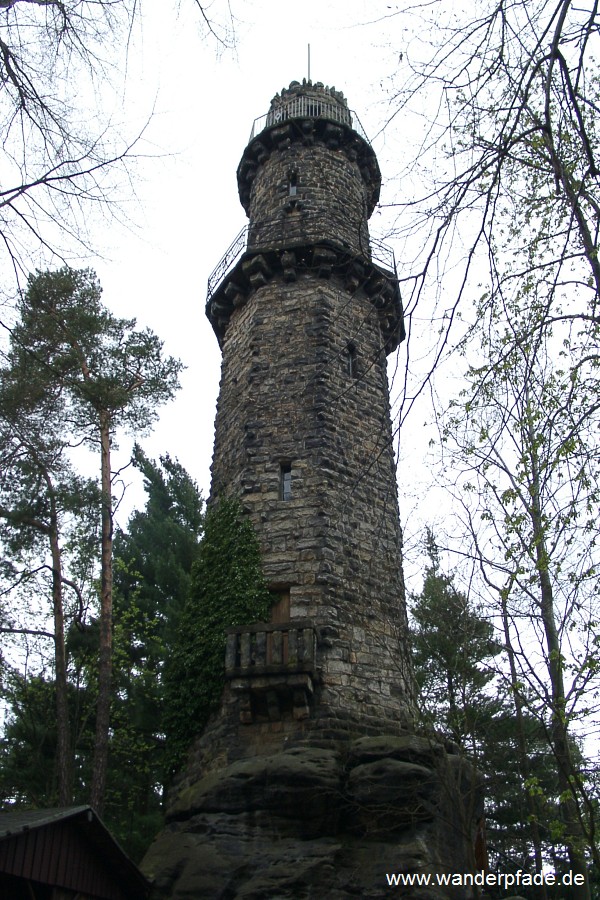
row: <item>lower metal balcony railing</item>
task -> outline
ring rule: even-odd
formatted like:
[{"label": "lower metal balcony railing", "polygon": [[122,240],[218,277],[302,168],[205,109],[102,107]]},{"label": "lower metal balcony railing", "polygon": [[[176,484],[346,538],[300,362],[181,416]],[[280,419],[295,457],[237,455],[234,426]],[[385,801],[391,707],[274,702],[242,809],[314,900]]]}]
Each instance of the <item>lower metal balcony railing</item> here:
[{"label": "lower metal balcony railing", "polygon": [[[290,237],[282,230],[281,219],[255,223],[251,226],[247,225],[241,230],[232,243],[209,277],[207,289],[207,302],[209,302],[226,275],[235,265],[249,247],[255,251],[267,247],[273,249],[286,246],[290,241]],[[368,253],[372,262],[395,276],[396,272],[395,258],[393,249],[379,240],[371,237],[369,241]]]}]

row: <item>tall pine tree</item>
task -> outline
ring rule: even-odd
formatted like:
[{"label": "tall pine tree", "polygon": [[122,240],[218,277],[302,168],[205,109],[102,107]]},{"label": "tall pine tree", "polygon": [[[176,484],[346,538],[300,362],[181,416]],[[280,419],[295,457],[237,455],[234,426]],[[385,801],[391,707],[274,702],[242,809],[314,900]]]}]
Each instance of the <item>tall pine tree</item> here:
[{"label": "tall pine tree", "polygon": [[11,332],[8,362],[11,381],[20,386],[32,405],[58,409],[60,414],[48,420],[48,425],[73,435],[74,439],[88,444],[98,452],[101,490],[100,510],[101,528],[100,564],[101,578],[100,601],[100,635],[94,759],[90,801],[100,811],[104,802],[109,744],[112,665],[113,570],[112,563],[113,515],[111,447],[118,429],[127,428],[140,434],[155,421],[158,407],[172,397],[177,389],[181,364],[172,358],[163,356],[161,340],[149,330],[136,330],[136,321],[116,318],[101,302],[101,288],[94,271],[65,268],[55,271],[39,272],[29,277],[27,289],[19,303],[19,318]]}]

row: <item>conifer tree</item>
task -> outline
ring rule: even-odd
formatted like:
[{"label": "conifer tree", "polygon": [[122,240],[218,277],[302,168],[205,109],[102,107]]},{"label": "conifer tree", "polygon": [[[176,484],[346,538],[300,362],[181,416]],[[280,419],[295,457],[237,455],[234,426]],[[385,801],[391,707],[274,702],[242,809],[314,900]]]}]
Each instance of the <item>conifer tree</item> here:
[{"label": "conifer tree", "polygon": [[57,271],[38,272],[29,277],[27,289],[19,305],[19,319],[12,331],[9,358],[12,379],[28,387],[31,403],[50,408],[58,402],[59,416],[52,419],[53,425],[99,452],[101,537],[100,546],[100,568],[101,572],[98,689],[91,802],[100,811],[102,807],[106,784],[112,668],[113,569],[112,565],[113,507],[111,484],[111,448],[118,428],[126,428],[142,434],[156,418],[158,407],[173,396],[177,388],[181,364],[170,357],[163,358],[161,341],[149,330],[136,330],[136,321],[116,318],[101,302],[101,286],[92,270],[73,270],[66,267]]},{"label": "conifer tree", "polygon": [[425,574],[422,592],[413,598],[411,613],[414,624],[412,631],[413,654],[419,687],[434,725],[441,729],[457,743],[476,755],[478,751],[478,719],[489,714],[489,709],[497,706],[490,695],[486,700],[485,690],[495,677],[495,670],[490,664],[500,651],[500,646],[495,638],[492,624],[467,596],[455,587],[453,577],[443,573],[440,565],[439,550],[432,532],[427,529],[426,544],[429,561]]},{"label": "conifer tree", "polygon": [[157,462],[150,459],[136,445],[132,462],[143,473],[146,501],[144,509],[133,512],[125,530],[116,532],[114,544],[115,673],[113,696],[113,716],[116,726],[111,743],[107,817],[126,846],[136,855],[159,828],[162,815],[161,805],[167,782],[165,726],[164,668],[175,649],[181,611],[189,595],[192,567],[197,555],[204,524],[203,500],[195,482],[177,461],[166,455]]}]

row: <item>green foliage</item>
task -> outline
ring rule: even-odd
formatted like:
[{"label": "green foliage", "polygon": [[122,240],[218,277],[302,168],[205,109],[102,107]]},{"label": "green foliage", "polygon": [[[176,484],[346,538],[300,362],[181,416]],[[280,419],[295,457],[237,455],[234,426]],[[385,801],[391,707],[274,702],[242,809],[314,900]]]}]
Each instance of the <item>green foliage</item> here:
[{"label": "green foliage", "polygon": [[[535,715],[525,711],[518,720],[495,661],[501,652],[491,620],[454,585],[454,578],[441,571],[439,553],[433,534],[427,531],[427,549],[430,565],[426,568],[423,589],[411,605],[413,655],[416,676],[421,694],[421,705],[428,723],[460,744],[485,780],[487,841],[492,868],[499,872],[515,872],[520,868],[529,871],[532,867],[529,821],[531,806],[528,802],[527,790],[537,792],[535,807],[542,841],[545,848],[550,849],[551,825],[558,815],[559,788],[554,755],[548,743],[546,724]],[[527,755],[528,787],[525,783],[519,737],[520,728]]]},{"label": "green foliage", "polygon": [[[94,271],[65,268],[56,271],[39,272],[29,277],[27,289],[19,305],[20,317],[11,334],[9,357],[14,384],[22,386],[31,408],[51,408],[59,400],[60,414],[58,425],[78,442],[87,442],[100,451],[101,495],[101,546],[100,635],[98,691],[93,773],[90,802],[101,812],[105,795],[110,729],[113,607],[112,580],[113,499],[111,493],[111,450],[118,427],[127,427],[141,434],[156,419],[158,407],[175,394],[182,365],[176,360],[162,355],[162,343],[151,330],[136,330],[136,321],[116,318],[101,302],[101,288]],[[64,696],[58,695],[64,710]]]},{"label": "green foliage", "polygon": [[15,383],[27,384],[27,395],[32,406],[60,401],[68,408],[68,428],[75,432],[88,429],[97,430],[99,412],[108,411],[114,427],[123,425],[143,432],[157,418],[157,407],[174,396],[182,364],[170,357],[162,359],[162,342],[150,329],[136,330],[136,321],[116,318],[101,302],[102,290],[94,271],[63,268],[59,270],[40,272],[29,276],[27,289],[19,305],[20,318],[12,332],[9,358],[15,375]]},{"label": "green foliage", "polygon": [[134,635],[141,652],[152,655],[151,641],[154,633],[160,646],[159,655],[163,654],[162,644],[171,645],[182,606],[189,593],[192,567],[198,551],[198,544],[203,531],[204,519],[203,501],[196,484],[183,467],[168,455],[160,457],[160,465],[147,458],[140,447],[135,445],[132,463],[143,473],[147,498],[145,510],[132,513],[126,532],[118,531],[114,542],[114,557],[118,564],[115,571],[115,606],[117,619],[121,610],[134,600],[145,620]]},{"label": "green foliage", "polygon": [[[491,717],[482,716],[478,723],[480,750],[477,765],[485,777],[486,793],[486,815],[488,848],[492,865],[498,872],[516,872],[519,868],[530,871],[533,867],[530,827],[531,809],[527,795],[536,793],[535,800],[536,816],[543,849],[551,853],[550,823],[558,814],[557,798],[559,793],[554,755],[548,745],[545,728],[536,717],[524,713],[519,726],[513,709],[508,702],[502,702]],[[528,780],[524,781],[521,769],[521,754],[517,734],[520,726],[523,730],[523,738],[527,748]]]},{"label": "green foliage", "polygon": [[204,728],[211,713],[218,707],[223,692],[226,636],[225,628],[267,620],[272,599],[263,577],[258,542],[252,525],[242,512],[239,501],[221,500],[207,512],[204,535],[193,571],[190,596],[181,616],[178,639],[165,669],[166,729],[172,769],[179,767],[192,741]]},{"label": "green foliage", "polygon": [[11,711],[0,744],[0,801],[3,807],[16,803],[23,803],[35,806],[56,806],[58,799],[58,791],[56,765],[56,742],[57,738],[54,685],[40,676],[26,678],[17,671],[11,671],[4,685],[4,699]]},{"label": "green foliage", "polygon": [[[56,713],[56,685],[54,679],[44,672],[25,674],[13,668],[8,670],[3,685],[3,699],[6,710],[5,724],[0,744],[0,803],[2,810],[21,805],[30,808],[41,808],[59,805],[57,762],[58,725]],[[73,804],[87,804],[91,754],[93,743],[95,688],[84,683],[80,666],[82,654],[78,652],[76,660],[71,658],[68,704],[74,754]]]},{"label": "green foliage", "polygon": [[[204,522],[203,502],[197,486],[183,467],[167,455],[157,463],[147,458],[139,446],[135,448],[133,462],[143,473],[147,498],[145,509],[133,512],[126,530],[118,532],[115,539],[114,586],[113,681],[106,801],[102,818],[133,859],[140,859],[162,822],[166,773],[164,727],[164,661],[172,651],[179,615],[190,586],[192,564],[196,556]],[[9,671],[3,695],[10,712],[0,750],[0,801],[5,805],[21,804],[37,807],[57,805],[57,750],[56,691],[54,682],[42,673],[27,677]],[[70,624],[67,634],[69,716],[74,758],[73,803],[88,803],[95,729],[95,708],[98,692],[99,618]]]},{"label": "green foliage", "polygon": [[[14,807],[45,808],[59,805],[57,773],[57,753],[56,684],[41,674],[27,677],[14,670],[8,676],[4,698],[10,710],[0,744],[0,808],[9,809]],[[113,834],[133,859],[139,861],[162,822],[162,792],[157,782],[157,766],[153,765],[157,740],[152,730],[145,730],[135,708],[129,708],[126,698],[117,693],[114,699],[106,802],[103,818]],[[74,757],[73,804],[88,803],[95,727],[94,711],[97,694],[98,627],[88,632],[84,641],[70,643],[77,659],[77,666],[71,661],[71,680],[69,684],[69,716],[75,744]],[[116,658],[121,663],[121,653],[117,649]],[[115,643],[120,643],[118,629]]]},{"label": "green foliage", "polygon": [[489,664],[491,659],[499,654],[500,646],[494,638],[493,625],[483,615],[482,610],[474,606],[467,596],[454,587],[453,577],[440,572],[439,553],[432,532],[427,532],[427,549],[431,565],[426,568],[422,593],[413,599],[411,614],[414,623],[412,631],[413,656],[417,680],[425,705],[434,724],[462,745],[469,744],[472,754],[477,752],[478,719],[490,714],[486,709],[492,701],[483,693],[495,675]]},{"label": "green foliage", "polygon": [[140,447],[136,446],[132,462],[143,473],[147,499],[145,509],[132,514],[126,532],[118,532],[115,538],[114,604],[115,618],[114,645],[115,658],[112,714],[114,733],[111,741],[106,818],[129,851],[136,858],[145,848],[160,824],[162,801],[166,779],[164,716],[166,709],[163,673],[165,662],[173,652],[182,608],[190,589],[191,573],[204,525],[203,501],[197,486],[183,467],[167,455],[157,463],[147,458]]},{"label": "green foliage", "polygon": [[[26,574],[16,566],[25,562],[35,571],[52,575],[52,606],[55,631],[59,766],[62,802],[70,802],[69,772],[73,772],[73,747],[80,749],[88,728],[78,729],[71,741],[67,679],[73,677],[73,652],[84,637],[94,638],[94,644],[80,659],[85,693],[95,701],[96,738],[91,742],[94,758],[91,801],[100,809],[104,798],[109,742],[115,743],[116,730],[110,728],[111,680],[119,697],[128,695],[112,672],[113,590],[111,464],[110,453],[118,428],[127,427],[141,433],[154,422],[160,404],[174,396],[182,364],[170,357],[163,357],[161,340],[149,330],[136,330],[136,321],[117,318],[102,304],[100,285],[93,271],[66,268],[31,275],[18,307],[19,317],[11,332],[0,392],[0,536],[11,555],[10,564],[2,567],[22,594]],[[69,450],[85,441],[100,451],[101,491],[73,471]],[[160,649],[145,667],[132,619],[133,603],[121,620],[130,624],[129,671],[138,674],[130,652],[135,648],[146,686],[150,683],[149,670],[156,679]],[[82,621],[88,600],[80,584],[94,581],[99,567],[101,571],[100,616],[97,629]],[[182,520],[170,536],[169,553],[179,540],[187,558],[188,579],[197,533],[186,544]],[[175,481],[179,480],[181,496],[172,502],[183,509],[187,495],[193,496],[192,482],[175,463],[168,461]],[[70,627],[71,666],[68,672],[62,633],[75,618],[83,632]],[[162,593],[188,590],[179,571]],[[147,622],[156,619],[152,611],[142,609],[138,631],[150,632]],[[121,622],[118,649],[123,656],[126,642]],[[162,508],[164,536],[169,528],[168,510]],[[138,450],[139,461],[149,473],[153,467]],[[95,526],[102,519],[100,556]],[[163,570],[168,570],[174,560],[163,555]],[[48,546],[52,549],[52,567],[47,565]],[[64,596],[76,599],[68,606]]]}]

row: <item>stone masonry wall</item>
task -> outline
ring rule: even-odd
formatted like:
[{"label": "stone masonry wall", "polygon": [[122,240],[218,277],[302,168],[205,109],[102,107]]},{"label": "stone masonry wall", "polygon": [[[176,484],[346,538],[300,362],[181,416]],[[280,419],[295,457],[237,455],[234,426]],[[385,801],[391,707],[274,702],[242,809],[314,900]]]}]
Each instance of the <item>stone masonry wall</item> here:
[{"label": "stone masonry wall", "polygon": [[[317,705],[327,717],[333,713],[351,723],[360,718],[363,731],[402,721],[410,689],[406,682],[405,614],[401,575],[398,515],[385,360],[377,313],[363,293],[350,294],[335,280],[318,279],[311,272],[288,285],[276,278],[255,292],[241,309],[235,310],[225,337],[213,467],[213,496],[224,492],[239,496],[255,524],[261,543],[265,575],[272,588],[290,588],[291,618],[312,618],[319,627],[319,662],[322,679]],[[280,499],[280,465],[291,465],[292,498]]]},{"label": "stone masonry wall", "polygon": [[[367,218],[368,193],[356,162],[349,159],[343,149],[331,149],[319,143],[307,147],[296,143],[273,153],[267,164],[260,167],[252,184],[249,247],[280,246],[333,241],[350,252],[370,258]],[[290,196],[290,186],[294,180],[295,193]]]}]

